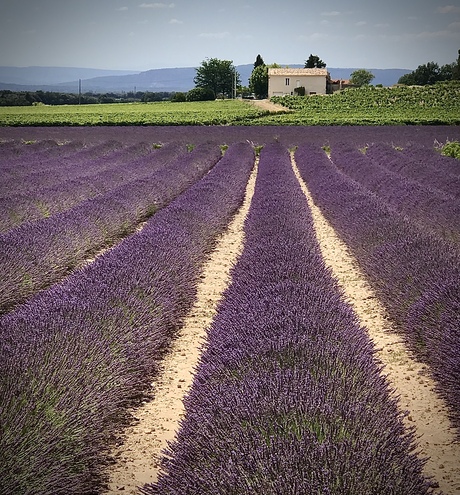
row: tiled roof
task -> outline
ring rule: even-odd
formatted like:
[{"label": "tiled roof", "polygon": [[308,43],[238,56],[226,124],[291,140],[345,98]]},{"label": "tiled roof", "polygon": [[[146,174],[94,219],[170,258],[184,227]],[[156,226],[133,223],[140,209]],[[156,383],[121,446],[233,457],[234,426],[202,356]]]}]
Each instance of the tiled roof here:
[{"label": "tiled roof", "polygon": [[321,76],[327,76],[328,72],[326,68],[305,68],[301,69],[295,68],[291,69],[287,68],[268,68],[268,75],[287,76],[304,76],[308,75]]}]

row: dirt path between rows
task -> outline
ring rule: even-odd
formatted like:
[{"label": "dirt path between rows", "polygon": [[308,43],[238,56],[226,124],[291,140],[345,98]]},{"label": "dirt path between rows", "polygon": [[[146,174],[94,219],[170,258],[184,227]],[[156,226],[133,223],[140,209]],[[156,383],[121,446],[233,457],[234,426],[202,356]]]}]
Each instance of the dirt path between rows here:
[{"label": "dirt path between rows", "polygon": [[165,359],[162,366],[162,373],[152,385],[152,392],[154,399],[132,413],[138,420],[137,424],[128,428],[123,434],[124,443],[112,451],[111,455],[117,461],[109,470],[110,481],[108,495],[121,493],[133,495],[138,493],[137,487],[157,481],[161,452],[174,437],[184,413],[183,398],[191,387],[195,368],[198,363],[201,347],[206,337],[206,331],[215,316],[218,303],[230,282],[230,269],[236,262],[242,251],[244,238],[243,231],[244,223],[254,191],[257,168],[257,161],[247,185],[244,202],[218,243],[210,258],[205,265],[198,288],[197,299],[179,335]]},{"label": "dirt path between rows", "polygon": [[407,427],[415,426],[421,455],[430,458],[425,467],[425,474],[434,478],[445,495],[460,494],[460,445],[455,439],[444,402],[434,391],[434,381],[430,378],[426,366],[412,359],[401,339],[393,330],[390,322],[385,315],[385,311],[367,282],[356,261],[317,207],[300,175],[293,159],[293,167],[311,209],[317,236],[325,263],[329,266],[344,291],[348,303],[352,306],[360,321],[379,350],[377,356],[385,367],[383,371],[399,397],[401,409],[410,412],[405,420]]},{"label": "dirt path between rows", "polygon": [[[223,292],[230,282],[229,273],[242,250],[244,238],[243,225],[253,195],[257,165],[248,183],[244,204],[223,236],[205,267],[198,290],[197,302],[188,317],[179,337],[164,362],[162,375],[152,385],[154,399],[143,407],[133,412],[138,422],[123,433],[124,443],[111,452],[116,462],[109,470],[110,482],[107,494],[138,494],[137,487],[155,481],[158,475],[161,453],[169,441],[173,439],[181,418],[184,414],[183,399],[192,384],[194,370],[198,362],[201,348]],[[301,179],[293,159],[293,167],[312,211],[316,231],[325,262],[332,270],[344,290],[346,297],[379,350],[378,357],[385,366],[384,371],[400,399],[401,408],[410,412],[405,421],[409,427],[415,426],[421,455],[430,457],[425,470],[426,475],[434,477],[445,495],[460,495],[460,444],[455,442],[443,401],[434,393],[434,385],[425,366],[411,359],[399,336],[394,333],[383,309],[367,283],[356,262],[314,203],[305,184]]]}]

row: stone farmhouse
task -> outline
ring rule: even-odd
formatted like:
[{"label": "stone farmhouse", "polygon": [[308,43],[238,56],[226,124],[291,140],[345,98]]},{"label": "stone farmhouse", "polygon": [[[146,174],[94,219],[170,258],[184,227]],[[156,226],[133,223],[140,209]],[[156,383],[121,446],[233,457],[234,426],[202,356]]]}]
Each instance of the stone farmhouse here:
[{"label": "stone farmhouse", "polygon": [[328,71],[324,68],[306,68],[302,69],[298,68],[293,69],[285,68],[268,68],[268,97],[300,94],[296,88],[305,88],[305,95],[318,94],[326,94],[327,90]]}]

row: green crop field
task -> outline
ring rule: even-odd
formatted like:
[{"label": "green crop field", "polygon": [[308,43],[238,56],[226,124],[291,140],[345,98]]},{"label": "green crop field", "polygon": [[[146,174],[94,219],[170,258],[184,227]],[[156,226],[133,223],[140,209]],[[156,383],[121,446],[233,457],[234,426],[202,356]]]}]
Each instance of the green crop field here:
[{"label": "green crop field", "polygon": [[286,107],[286,112],[271,113],[241,100],[221,100],[202,102],[181,102],[125,103],[107,104],[4,107],[0,107],[0,126],[31,126],[64,125],[68,126],[119,125],[403,125],[460,125],[460,82],[456,81],[421,87],[398,87],[386,88],[368,87],[349,89],[329,95],[314,95],[305,97],[293,96],[273,97],[272,101]]},{"label": "green crop field", "polygon": [[349,89],[329,95],[315,95],[304,98],[292,96],[275,97],[271,100],[295,111],[292,113],[260,119],[260,123],[268,124],[272,121],[278,125],[399,125],[403,124],[454,125],[460,124],[460,82],[451,82],[419,87],[400,87],[378,88],[373,86]]},{"label": "green crop field", "polygon": [[241,121],[250,120],[267,114],[268,112],[247,104],[240,100],[215,100],[217,101],[193,102],[174,102],[128,103],[48,106],[49,105],[8,107],[0,107],[0,126],[11,126],[82,125],[228,125],[237,124]]}]

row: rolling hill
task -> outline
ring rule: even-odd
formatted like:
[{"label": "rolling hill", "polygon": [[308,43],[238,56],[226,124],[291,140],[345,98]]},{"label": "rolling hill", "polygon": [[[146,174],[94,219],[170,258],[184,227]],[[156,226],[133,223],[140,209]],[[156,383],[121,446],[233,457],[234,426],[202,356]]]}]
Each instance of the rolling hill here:
[{"label": "rolling hill", "polygon": [[[187,91],[194,87],[195,67],[171,68],[162,68],[139,72],[66,67],[0,67],[0,89],[4,90],[25,91],[34,91],[38,90],[71,93],[78,93],[80,79],[82,92],[92,92],[96,93],[140,91],[167,92]],[[395,84],[402,75],[411,72],[411,69],[366,69],[373,73],[375,77],[372,83],[387,86]],[[350,75],[357,68],[328,68],[332,79],[348,79]],[[247,85],[253,68],[253,64],[237,65],[236,67],[243,85]],[[291,68],[304,66],[296,64],[288,64]]]}]

